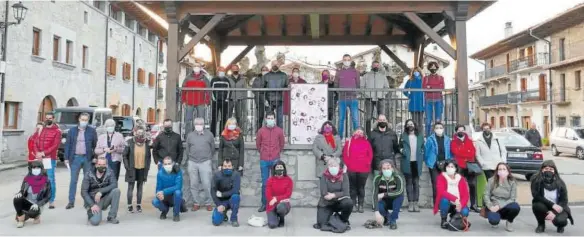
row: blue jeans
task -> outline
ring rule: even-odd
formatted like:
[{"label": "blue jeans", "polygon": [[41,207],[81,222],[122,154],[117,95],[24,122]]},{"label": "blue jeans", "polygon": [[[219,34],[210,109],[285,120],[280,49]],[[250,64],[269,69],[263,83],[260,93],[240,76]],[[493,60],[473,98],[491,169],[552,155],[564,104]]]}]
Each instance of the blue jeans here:
[{"label": "blue jeans", "polygon": [[221,203],[216,203],[216,206],[220,206],[221,205],[225,207],[225,209],[223,212],[219,212],[217,208],[217,207],[213,210],[212,217],[212,224],[216,226],[218,226],[222,224],[225,218],[225,216],[228,210],[231,210],[230,222],[231,221],[233,222],[238,220],[238,211],[240,203],[240,195],[238,194],[233,194],[230,198],[229,200],[220,202]]},{"label": "blue jeans", "polygon": [[51,185],[51,196],[49,202],[51,204],[55,201],[56,189],[56,183],[55,174],[56,164],[57,164],[56,160],[51,160],[51,169],[46,169],[47,174]]},{"label": "blue jeans", "polygon": [[426,117],[425,130],[427,135],[431,134],[432,128],[432,122],[437,120],[441,120],[443,111],[443,103],[442,99],[437,101],[426,101],[425,109]]},{"label": "blue jeans", "polygon": [[345,128],[346,110],[348,106],[349,108],[352,124],[353,129],[357,129],[359,120],[358,102],[355,98],[350,100],[340,100],[339,103],[339,124],[338,128],[339,132],[341,138],[345,137],[344,130]]},{"label": "blue jeans", "polygon": [[[441,217],[447,217],[448,214],[452,214],[457,212],[456,211],[455,205],[450,203],[447,198],[442,198],[439,204],[439,208]],[[464,206],[461,210],[461,215],[467,217],[469,214],[469,208],[466,206]]]},{"label": "blue jeans", "polygon": [[[389,220],[390,223],[395,223],[398,218],[399,218],[400,208],[402,207],[404,199],[404,195],[402,193],[402,195],[392,198],[384,198],[378,201],[377,206],[377,211],[383,216],[385,220]],[[390,213],[389,214],[389,210],[394,210]]]},{"label": "blue jeans", "polygon": [[518,215],[520,211],[520,207],[518,203],[514,202],[510,203],[505,206],[500,208],[497,212],[491,212],[487,207],[487,218],[490,224],[493,225],[498,225],[501,220],[506,220],[511,223],[514,221],[514,220]]},{"label": "blue jeans", "polygon": [[163,213],[168,213],[169,209],[169,207],[173,206],[173,215],[175,216],[179,216],[182,203],[182,191],[180,190],[176,190],[173,194],[169,195],[165,195],[163,200],[162,201],[157,198],[156,198],[152,201],[152,205]]},{"label": "blue jeans", "polygon": [[90,171],[90,169],[91,165],[89,160],[87,159],[85,155],[74,155],[73,159],[69,161],[71,175],[69,191],[69,203],[74,203],[76,194],[77,186],[79,175],[80,170],[83,168],[84,175],[85,173]]},{"label": "blue jeans", "polygon": [[278,158],[271,161],[268,161],[260,160],[260,166],[262,185],[262,198],[261,196],[262,205],[266,205],[267,203],[266,196],[265,198],[266,183],[270,175],[272,168],[279,159],[280,158]]},{"label": "blue jeans", "polygon": [[284,120],[283,115],[283,102],[281,101],[271,101],[269,102],[271,111],[275,111],[274,112],[276,115],[276,122],[277,126],[283,129],[284,129],[283,124]]}]

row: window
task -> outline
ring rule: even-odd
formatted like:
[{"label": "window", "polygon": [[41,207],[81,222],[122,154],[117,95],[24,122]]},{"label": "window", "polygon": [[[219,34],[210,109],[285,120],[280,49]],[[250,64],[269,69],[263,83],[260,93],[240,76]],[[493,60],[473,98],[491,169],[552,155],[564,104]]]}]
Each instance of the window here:
[{"label": "window", "polygon": [[88,55],[89,57],[88,52],[89,54],[88,50],[88,46],[83,45],[82,48],[82,68],[87,68],[88,60]]},{"label": "window", "polygon": [[581,126],[581,117],[579,116],[572,116],[571,118],[570,125],[573,127],[577,127]]},{"label": "window", "polygon": [[557,118],[556,122],[558,126],[565,126],[566,124],[566,117],[562,116],[561,116]]},{"label": "window", "polygon": [[38,56],[40,55],[41,37],[41,30],[37,28],[33,28],[33,40],[32,55]]},{"label": "window", "polygon": [[491,88],[491,89],[490,93],[492,97],[493,96],[495,95],[495,88]]},{"label": "window", "polygon": [[575,71],[575,87],[576,89],[580,89],[581,87],[581,72],[582,71],[579,70]]},{"label": "window", "polygon": [[559,41],[559,61],[561,61],[565,60],[565,38],[561,38]]},{"label": "window", "polygon": [[65,62],[68,64],[72,64],[73,52],[73,42],[68,40],[66,42],[66,58]]},{"label": "window", "polygon": [[11,102],[7,101],[5,102],[4,115],[5,115],[4,120],[4,128],[7,129],[17,129],[18,127],[19,107],[20,102]]},{"label": "window", "polygon": [[126,15],[125,20],[124,25],[129,28],[133,31],[135,30],[134,27],[134,19],[130,18],[130,16],[128,15]]},{"label": "window", "polygon": [[141,85],[145,84],[145,73],[144,69],[140,68],[139,67],[137,74],[138,72],[138,79],[137,77],[138,81],[137,79],[138,84],[142,84]]},{"label": "window", "polygon": [[130,116],[131,112],[131,106],[127,104],[123,104],[122,107],[122,116]]},{"label": "window", "polygon": [[110,17],[111,17],[116,20],[119,21],[120,21],[121,17],[121,11],[118,9],[112,6],[110,10]]},{"label": "window", "polygon": [[113,33],[113,31],[111,27],[109,30],[109,36],[112,37]]},{"label": "window", "polygon": [[131,64],[127,63],[124,63],[123,66],[123,79],[126,80],[130,80],[131,78],[132,73],[131,72],[132,68]]},{"label": "window", "polygon": [[117,67],[116,69],[117,63],[117,59],[113,57],[109,56],[108,56],[106,64],[106,70],[107,74],[111,76],[115,76],[117,73]]},{"label": "window", "polygon": [[60,57],[59,53],[60,45],[59,47],[60,41],[60,37],[56,35],[54,35],[53,40],[53,61],[59,61]]},{"label": "window", "polygon": [[103,1],[98,1],[94,0],[93,2],[93,6],[98,9],[102,11],[106,10],[105,9],[105,2]]},{"label": "window", "polygon": [[88,12],[86,11],[84,11],[84,23],[87,24],[88,22]]},{"label": "window", "polygon": [[511,85],[510,82],[507,86],[508,92],[511,92]]},{"label": "window", "polygon": [[156,39],[154,38],[156,37],[155,34],[151,33],[153,32],[148,32],[148,40],[153,43],[154,43]]},{"label": "window", "polygon": [[159,41],[158,45],[159,53],[163,53],[163,49],[164,43],[161,39],[161,41]]},{"label": "window", "polygon": [[489,67],[492,68],[494,67],[494,60],[490,60],[489,63]]},{"label": "window", "polygon": [[139,35],[144,37],[145,35],[146,37],[147,32],[145,27],[140,24],[138,24],[138,33]]},{"label": "window", "polygon": [[153,73],[149,73],[148,80],[148,85],[150,88],[154,88],[155,84],[155,77]]}]

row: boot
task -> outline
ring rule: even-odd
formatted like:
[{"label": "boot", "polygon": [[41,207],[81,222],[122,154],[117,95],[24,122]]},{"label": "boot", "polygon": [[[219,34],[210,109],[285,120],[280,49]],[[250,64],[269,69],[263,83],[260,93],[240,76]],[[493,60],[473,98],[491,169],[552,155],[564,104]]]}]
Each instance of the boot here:
[{"label": "boot", "polygon": [[23,228],[24,226],[25,216],[23,215],[21,216],[17,216],[17,228]]},{"label": "boot", "polygon": [[417,201],[415,203],[414,201],[413,207],[413,211],[416,212],[420,212],[419,205]]},{"label": "boot", "polygon": [[278,225],[278,227],[284,227],[285,223],[285,221],[284,217],[280,217]]},{"label": "boot", "polygon": [[354,205],[352,211],[354,213],[356,213],[358,210],[358,205]]},{"label": "boot", "polygon": [[413,202],[409,202],[408,205],[408,212],[414,212],[414,203]]},{"label": "boot", "polygon": [[446,229],[448,228],[447,223],[447,217],[441,217],[441,224],[440,224],[442,229]]},{"label": "boot", "polygon": [[360,213],[364,213],[364,205],[363,204],[359,204],[358,207],[358,212]]}]

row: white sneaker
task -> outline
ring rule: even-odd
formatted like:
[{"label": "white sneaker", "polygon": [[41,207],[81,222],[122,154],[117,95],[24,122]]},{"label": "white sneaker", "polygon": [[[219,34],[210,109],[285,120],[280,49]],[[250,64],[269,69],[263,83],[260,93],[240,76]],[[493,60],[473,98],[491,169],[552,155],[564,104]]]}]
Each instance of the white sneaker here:
[{"label": "white sneaker", "polygon": [[512,223],[508,221],[506,223],[506,228],[505,228],[508,232],[512,232],[514,231],[513,227],[513,223]]},{"label": "white sneaker", "polygon": [[491,225],[492,228],[498,228],[498,225]]}]

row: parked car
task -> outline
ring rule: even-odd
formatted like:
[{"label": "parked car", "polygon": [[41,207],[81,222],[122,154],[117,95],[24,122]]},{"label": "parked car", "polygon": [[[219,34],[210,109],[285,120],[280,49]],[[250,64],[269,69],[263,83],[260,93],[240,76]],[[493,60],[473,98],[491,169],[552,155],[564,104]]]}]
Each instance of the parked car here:
[{"label": "parked car", "polygon": [[113,116],[113,120],[116,122],[116,126],[115,130],[120,133],[125,137],[131,136],[135,123],[134,117],[130,116]]},{"label": "parked car", "polygon": [[574,155],[579,159],[584,160],[584,128],[578,127],[559,127],[554,129],[550,135],[550,143],[553,156],[557,156],[562,153]]},{"label": "parked car", "polygon": [[543,154],[541,149],[534,146],[523,136],[513,132],[494,132],[493,134],[505,145],[507,152],[507,162],[513,173],[524,175],[527,180],[530,180],[532,176],[538,172],[543,161]]},{"label": "parked car", "polygon": [[502,128],[495,131],[500,132],[514,132],[522,136],[526,136],[525,135],[528,130],[524,128],[520,127],[505,127],[507,128]]}]

